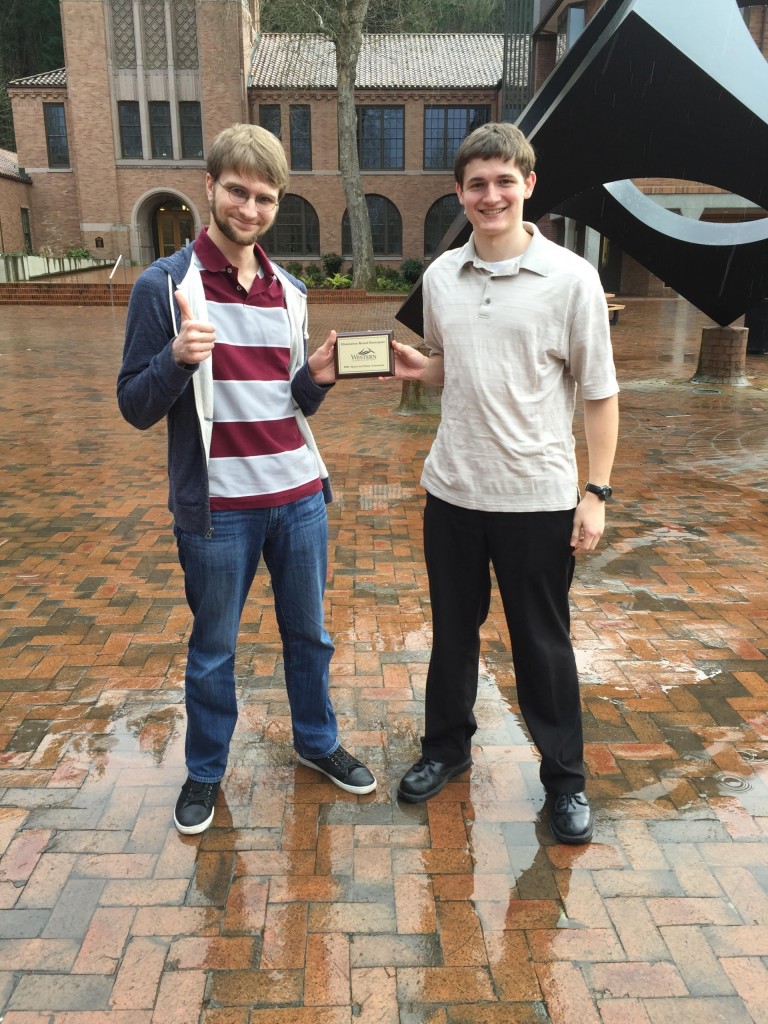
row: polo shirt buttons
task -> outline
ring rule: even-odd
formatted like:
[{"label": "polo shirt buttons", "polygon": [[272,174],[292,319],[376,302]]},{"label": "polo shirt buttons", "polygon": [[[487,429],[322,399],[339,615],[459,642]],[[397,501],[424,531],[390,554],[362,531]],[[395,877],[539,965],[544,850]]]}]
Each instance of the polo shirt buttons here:
[{"label": "polo shirt buttons", "polygon": [[491,301],[490,297],[484,299],[484,304],[487,305],[491,303]]}]

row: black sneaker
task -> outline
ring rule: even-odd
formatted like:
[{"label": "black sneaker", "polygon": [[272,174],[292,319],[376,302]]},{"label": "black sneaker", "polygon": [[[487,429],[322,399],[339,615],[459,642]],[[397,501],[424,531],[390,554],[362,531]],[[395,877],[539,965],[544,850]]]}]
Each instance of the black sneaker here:
[{"label": "black sneaker", "polygon": [[177,829],[181,834],[188,835],[198,834],[206,830],[212,822],[214,814],[214,805],[219,789],[219,782],[209,783],[198,782],[188,778],[183,786],[175,807],[174,822]]},{"label": "black sneaker", "polygon": [[340,745],[334,752],[326,757],[310,759],[297,755],[299,762],[320,772],[328,777],[335,785],[348,792],[358,794],[367,794],[376,789],[377,781],[368,768]]}]

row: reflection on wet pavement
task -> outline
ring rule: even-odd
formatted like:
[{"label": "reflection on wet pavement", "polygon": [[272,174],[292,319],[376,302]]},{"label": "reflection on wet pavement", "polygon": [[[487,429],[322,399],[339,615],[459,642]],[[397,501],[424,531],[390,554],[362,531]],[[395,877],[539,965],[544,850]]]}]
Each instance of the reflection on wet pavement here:
[{"label": "reflection on wet pavement", "polygon": [[[243,618],[237,667],[242,712],[213,827],[201,837],[177,836],[170,816],[183,776],[183,674],[189,623],[165,504],[164,431],[135,432],[119,419],[114,397],[124,311],[5,307],[0,326],[3,491],[0,654],[0,1014],[4,1024],[351,1024],[655,1024],[768,1022],[768,742],[767,605],[768,375],[759,356],[748,357],[749,388],[692,385],[704,319],[681,300],[629,300],[613,335],[622,393],[622,424],[608,532],[598,551],[580,562],[572,594],[574,637],[582,686],[595,839],[588,848],[555,846],[538,777],[538,760],[519,717],[510,649],[497,598],[484,628],[473,767],[427,805],[397,805],[395,785],[418,751],[431,631],[421,540],[420,468],[437,425],[434,414],[399,415],[399,384],[349,380],[338,385],[313,423],[337,496],[330,509],[329,628],[336,644],[332,681],[344,742],[369,762],[381,781],[378,792],[356,799],[295,762],[269,579],[260,574]],[[312,306],[312,336],[391,323],[398,302]]]}]

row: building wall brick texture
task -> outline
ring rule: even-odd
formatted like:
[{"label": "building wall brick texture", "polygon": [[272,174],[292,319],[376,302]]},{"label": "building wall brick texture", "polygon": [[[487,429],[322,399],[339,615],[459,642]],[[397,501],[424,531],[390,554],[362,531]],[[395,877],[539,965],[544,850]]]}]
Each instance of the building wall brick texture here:
[{"label": "building wall brick texture", "polygon": [[[14,253],[24,251],[24,239],[22,230],[21,213],[22,208],[31,209],[31,186],[22,182],[4,178],[0,178],[0,252]],[[34,224],[31,224],[33,243],[34,245]]]},{"label": "building wall brick texture", "polygon": [[105,9],[101,0],[62,0],[60,8],[64,40],[65,65],[78,71],[68,79],[68,120],[70,157],[77,185],[80,223],[113,223],[117,221],[118,200],[112,122],[110,79],[104,42],[106,38]]},{"label": "building wall brick texture", "polygon": [[692,380],[703,383],[746,384],[746,354],[749,332],[747,327],[715,326],[703,328],[701,345],[697,370]]},{"label": "building wall brick texture", "polygon": [[63,103],[68,127],[71,123],[67,91],[62,89],[39,90],[11,90],[16,138],[20,165],[24,167],[32,182],[29,191],[33,247],[49,248],[57,254],[81,244],[77,184],[72,169],[49,170],[43,108],[44,103]]}]

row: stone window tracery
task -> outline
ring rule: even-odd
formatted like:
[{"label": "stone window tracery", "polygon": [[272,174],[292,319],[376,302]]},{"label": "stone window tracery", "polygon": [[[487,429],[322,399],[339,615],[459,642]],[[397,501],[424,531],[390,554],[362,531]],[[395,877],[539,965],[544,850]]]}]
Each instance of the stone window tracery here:
[{"label": "stone window tracery", "polygon": [[137,64],[133,14],[133,0],[110,0],[110,4],[112,28],[113,56],[114,66],[119,69],[127,69],[136,68]]},{"label": "stone window tracery", "polygon": [[144,51],[144,65],[147,70],[159,70],[167,68],[168,64],[165,10],[164,0],[142,0],[141,5]]},{"label": "stone window tracery", "polygon": [[199,65],[195,0],[176,0],[173,4],[174,48],[175,64],[178,69],[187,70],[196,70]]}]

